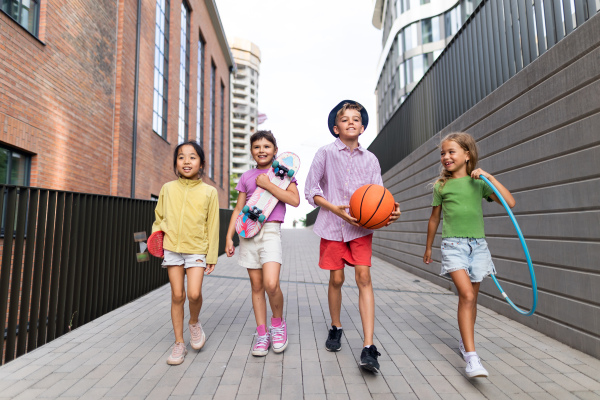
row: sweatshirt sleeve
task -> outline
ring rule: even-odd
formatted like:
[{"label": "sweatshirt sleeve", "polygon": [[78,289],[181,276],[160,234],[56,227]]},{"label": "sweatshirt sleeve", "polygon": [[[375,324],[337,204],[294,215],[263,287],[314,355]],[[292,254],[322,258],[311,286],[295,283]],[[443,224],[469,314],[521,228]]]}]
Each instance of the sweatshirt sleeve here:
[{"label": "sweatshirt sleeve", "polygon": [[207,221],[208,249],[206,259],[206,264],[216,264],[218,259],[219,237],[219,204],[216,190],[212,190],[210,195]]},{"label": "sweatshirt sleeve", "polygon": [[320,182],[323,177],[325,169],[325,153],[321,148],[316,154],[310,167],[306,181],[305,187],[304,191],[306,199],[312,207],[317,207],[314,201],[314,196],[318,195],[324,197],[322,188],[320,186]]},{"label": "sweatshirt sleeve", "polygon": [[163,186],[160,191],[160,192],[157,204],[155,208],[155,220],[152,226],[152,233],[156,232],[161,230],[160,226],[163,220],[164,216],[164,186]]}]

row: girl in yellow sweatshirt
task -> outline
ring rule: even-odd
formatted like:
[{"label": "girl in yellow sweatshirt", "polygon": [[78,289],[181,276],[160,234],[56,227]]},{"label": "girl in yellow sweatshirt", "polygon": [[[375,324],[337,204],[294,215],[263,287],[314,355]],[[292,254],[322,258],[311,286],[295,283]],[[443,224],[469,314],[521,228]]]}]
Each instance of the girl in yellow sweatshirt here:
[{"label": "girl in yellow sweatshirt", "polygon": [[171,365],[177,365],[182,363],[187,352],[183,337],[184,306],[186,295],[184,287],[184,278],[187,274],[187,297],[189,301],[190,318],[189,325],[191,347],[198,350],[204,345],[206,337],[198,318],[202,304],[202,296],[201,291],[204,273],[209,274],[213,271],[218,257],[219,207],[216,188],[206,184],[201,180],[205,164],[204,151],[196,142],[191,141],[177,146],[174,153],[174,170],[179,179],[165,184],[161,189],[155,212],[156,219],[151,232],[164,231],[164,258],[162,266],[167,269],[172,293],[171,314],[176,343],[166,362]]}]

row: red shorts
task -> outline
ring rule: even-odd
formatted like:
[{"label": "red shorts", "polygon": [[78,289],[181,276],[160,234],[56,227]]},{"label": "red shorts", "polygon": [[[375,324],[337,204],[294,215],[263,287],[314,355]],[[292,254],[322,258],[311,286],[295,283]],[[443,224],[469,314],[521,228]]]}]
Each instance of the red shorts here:
[{"label": "red shorts", "polygon": [[339,270],[344,268],[346,263],[351,266],[362,265],[371,266],[372,246],[372,234],[352,240],[349,242],[333,241],[322,238],[320,244],[320,254],[319,265],[321,269],[330,270]]}]

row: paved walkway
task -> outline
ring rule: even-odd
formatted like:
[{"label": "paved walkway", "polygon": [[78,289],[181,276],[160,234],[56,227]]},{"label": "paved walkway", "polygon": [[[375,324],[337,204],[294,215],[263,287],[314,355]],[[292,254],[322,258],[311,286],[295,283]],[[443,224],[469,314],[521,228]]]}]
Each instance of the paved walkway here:
[{"label": "paved walkway", "polygon": [[480,306],[476,330],[478,350],[491,378],[467,380],[464,375],[464,364],[457,348],[459,335],[455,318],[457,298],[450,292],[375,258],[373,280],[376,299],[375,342],[381,353],[381,375],[362,372],[356,364],[362,344],[362,329],[357,305],[358,291],[352,274],[347,274],[342,313],[344,332],[342,352],[330,353],[324,350],[328,324],[327,286],[328,274],[318,269],[318,239],[309,229],[283,230],[284,258],[282,280],[290,342],[285,353],[256,358],[249,354],[255,328],[246,270],[236,265],[236,258],[221,257],[214,273],[204,283],[204,305],[200,317],[209,338],[200,353],[190,349],[183,365],[171,367],[165,363],[174,340],[171,327],[169,285],[165,286],[66,335],[0,368],[0,398],[54,398],[72,397],[93,398],[298,399],[480,399],[600,399],[600,361],[573,349]]}]

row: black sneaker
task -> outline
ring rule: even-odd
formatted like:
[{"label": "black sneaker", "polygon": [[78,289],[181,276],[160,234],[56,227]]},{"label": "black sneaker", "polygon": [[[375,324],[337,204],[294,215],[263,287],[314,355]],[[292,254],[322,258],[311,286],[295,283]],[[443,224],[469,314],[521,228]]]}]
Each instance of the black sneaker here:
[{"label": "black sneaker", "polygon": [[367,348],[363,348],[361,355],[360,363],[359,365],[363,368],[372,372],[378,373],[380,366],[377,360],[377,357],[382,355],[377,351],[375,344]]},{"label": "black sneaker", "polygon": [[326,343],[326,351],[336,352],[341,350],[341,343],[342,329],[338,329],[336,326],[332,326],[332,327],[329,331],[328,337]]}]

